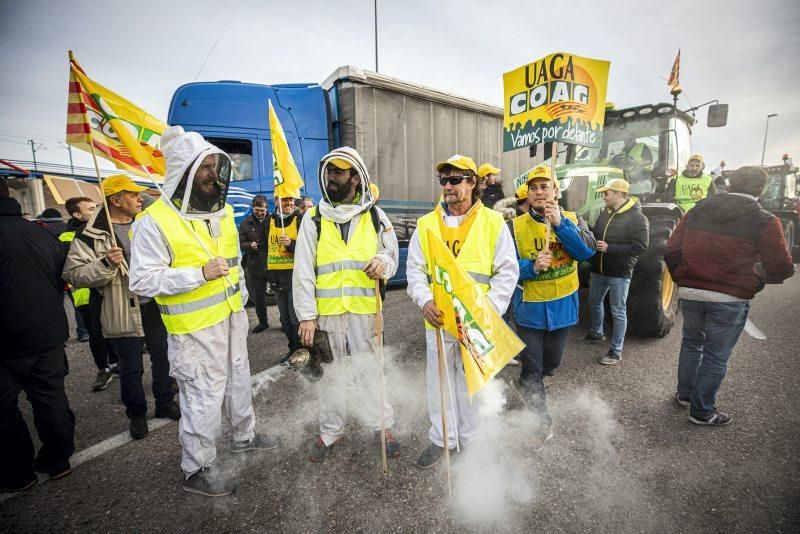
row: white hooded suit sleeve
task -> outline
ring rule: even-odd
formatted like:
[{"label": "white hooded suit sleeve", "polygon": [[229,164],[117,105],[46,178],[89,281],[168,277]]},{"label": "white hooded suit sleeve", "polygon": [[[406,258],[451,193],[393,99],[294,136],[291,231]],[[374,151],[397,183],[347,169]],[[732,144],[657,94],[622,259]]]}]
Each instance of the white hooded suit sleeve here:
[{"label": "white hooded suit sleeve", "polygon": [[415,229],[408,246],[407,262],[406,266],[407,286],[407,292],[411,299],[419,308],[423,308],[426,303],[434,298],[428,282],[428,267],[420,243],[417,230]]},{"label": "white hooded suit sleeve", "polygon": [[316,293],[316,263],[317,233],[316,226],[309,212],[301,221],[295,246],[294,267],[292,278],[292,299],[298,321],[313,320],[317,318]]},{"label": "white hooded suit sleeve", "polygon": [[495,245],[493,264],[493,274],[489,282],[490,288],[488,292],[488,297],[502,316],[508,307],[519,277],[519,269],[514,242],[507,225],[503,224]]}]

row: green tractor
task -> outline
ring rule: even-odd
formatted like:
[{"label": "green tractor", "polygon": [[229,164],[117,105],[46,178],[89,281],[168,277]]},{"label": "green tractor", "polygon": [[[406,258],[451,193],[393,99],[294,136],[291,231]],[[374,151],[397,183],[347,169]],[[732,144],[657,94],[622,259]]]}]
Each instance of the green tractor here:
[{"label": "green tractor", "polygon": [[[565,209],[579,213],[592,226],[604,206],[603,195],[595,190],[611,178],[625,178],[631,185],[630,194],[638,198],[650,225],[650,242],[648,251],[638,259],[630,286],[628,301],[628,331],[639,335],[663,337],[669,332],[674,322],[678,306],[677,287],[672,280],[664,261],[666,243],[684,213],[665,193],[668,180],[686,164],[691,154],[691,128],[696,121],[693,115],[677,109],[673,104],[662,103],[622,109],[607,109],[602,144],[600,148],[587,148],[569,144],[557,157],[557,173],[561,186],[562,195],[561,204]],[[727,105],[716,105],[709,109],[708,126],[724,126],[727,116]]]}]

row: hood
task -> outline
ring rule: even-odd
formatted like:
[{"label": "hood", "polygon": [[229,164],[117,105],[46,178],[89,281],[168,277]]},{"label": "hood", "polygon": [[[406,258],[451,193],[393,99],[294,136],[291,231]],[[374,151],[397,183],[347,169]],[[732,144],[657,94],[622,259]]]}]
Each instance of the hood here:
[{"label": "hood", "polygon": [[711,196],[701,201],[688,213],[693,217],[702,217],[707,220],[717,222],[722,222],[731,221],[746,216],[756,216],[760,213],[761,207],[757,200],[753,197],[749,195],[734,193],[728,193]]},{"label": "hood", "polygon": [[[166,160],[166,171],[164,179],[163,193],[182,214],[197,218],[207,218],[223,214],[231,175],[231,161],[227,154],[206,140],[197,132],[185,132],[181,126],[173,126],[164,131],[160,143],[160,149]],[[199,169],[206,180],[213,180],[210,194],[202,194],[196,190],[195,182]],[[214,162],[205,162],[209,155]]]},{"label": "hood", "polygon": [[22,212],[21,207],[17,200],[12,197],[6,197],[4,198],[0,198],[0,216],[20,216],[21,218]]},{"label": "hood", "polygon": [[616,213],[622,213],[628,211],[642,211],[640,201],[635,197],[629,197],[623,205],[618,209]]},{"label": "hood", "polygon": [[[368,210],[373,203],[372,193],[370,189],[370,177],[362,158],[355,149],[348,147],[342,147],[333,150],[324,156],[320,162],[318,172],[318,180],[322,196],[319,206],[320,213],[324,216],[331,219],[340,224],[347,222],[359,213]],[[329,161],[335,158],[344,160],[351,164],[353,168],[361,178],[362,190],[361,198],[357,204],[346,205],[342,204],[334,206],[328,197],[326,189],[326,176],[325,169]]]}]

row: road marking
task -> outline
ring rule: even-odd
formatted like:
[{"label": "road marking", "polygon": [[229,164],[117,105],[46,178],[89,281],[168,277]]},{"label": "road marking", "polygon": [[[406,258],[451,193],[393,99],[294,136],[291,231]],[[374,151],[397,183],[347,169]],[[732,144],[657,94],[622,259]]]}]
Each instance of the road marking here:
[{"label": "road marking", "polygon": [[745,325],[744,330],[753,338],[757,340],[766,340],[765,334],[753,323],[747,318]]},{"label": "road marking", "polygon": [[[126,431],[100,442],[74,454],[70,459],[70,464],[73,469],[84,463],[100,456],[129,442],[134,441],[130,436],[129,432]],[[280,374],[288,368],[279,364],[265,370],[255,375],[251,375],[251,385],[254,389],[253,396],[257,395],[260,389],[266,381],[275,381]],[[152,431],[162,427],[177,422],[169,419],[153,419],[148,421],[148,429]],[[0,503],[15,496],[24,494],[25,492],[17,493],[0,493]],[[49,481],[46,476],[39,475],[39,484]]]}]

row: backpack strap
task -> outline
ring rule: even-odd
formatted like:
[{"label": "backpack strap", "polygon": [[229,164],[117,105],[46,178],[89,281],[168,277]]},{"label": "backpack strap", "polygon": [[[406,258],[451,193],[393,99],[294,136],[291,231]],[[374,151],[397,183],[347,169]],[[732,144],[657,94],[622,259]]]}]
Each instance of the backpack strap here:
[{"label": "backpack strap", "polygon": [[[384,223],[381,220],[375,205],[371,205],[369,211],[372,225],[376,233],[379,234],[381,229],[385,227]],[[317,232],[317,240],[319,241],[321,233],[321,216],[318,207],[314,207],[314,212],[312,216],[312,221],[314,222]]]}]

